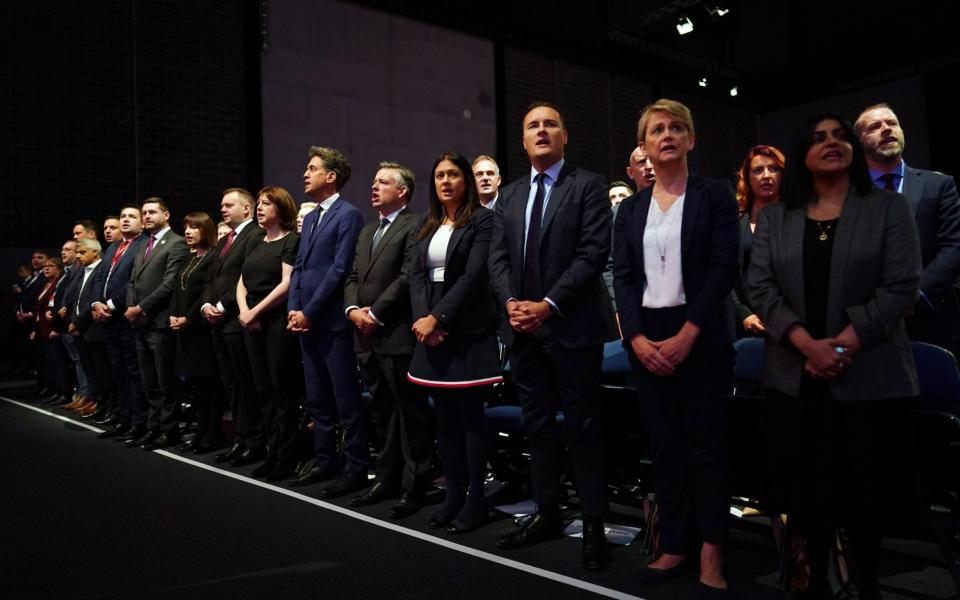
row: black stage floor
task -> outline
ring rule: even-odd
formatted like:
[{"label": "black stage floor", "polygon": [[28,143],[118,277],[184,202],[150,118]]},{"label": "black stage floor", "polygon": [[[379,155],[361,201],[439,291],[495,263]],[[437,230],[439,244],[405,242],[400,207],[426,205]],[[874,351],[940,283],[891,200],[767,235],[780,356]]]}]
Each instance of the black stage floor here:
[{"label": "black stage floor", "polygon": [[[8,382],[0,390],[0,598],[148,599],[289,598],[413,599],[496,598],[552,599],[602,597],[660,600],[687,598],[696,579],[693,573],[658,588],[634,583],[632,574],[644,559],[640,543],[614,549],[612,566],[602,573],[586,573],[579,564],[579,539],[563,539],[515,552],[500,551],[495,538],[514,527],[507,517],[460,537],[437,533],[425,526],[431,508],[398,522],[386,517],[389,504],[351,509],[343,498],[328,503],[314,498],[323,484],[292,490],[283,485],[269,485],[245,476],[251,469],[219,469],[210,458],[163,451],[147,452],[96,438],[92,430],[62,412],[40,409]],[[734,530],[728,552],[729,598],[778,599],[786,597],[773,586],[777,564],[772,544],[758,527],[756,532]],[[903,587],[906,595],[888,594],[887,598],[949,596],[946,572],[919,559],[899,558],[885,580]]]}]

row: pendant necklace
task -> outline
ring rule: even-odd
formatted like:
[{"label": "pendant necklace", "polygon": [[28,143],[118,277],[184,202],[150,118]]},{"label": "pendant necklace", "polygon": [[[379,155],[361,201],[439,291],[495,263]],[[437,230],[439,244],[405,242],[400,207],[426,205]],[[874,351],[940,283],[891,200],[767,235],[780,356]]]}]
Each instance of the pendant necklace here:
[{"label": "pendant necklace", "polygon": [[820,232],[818,239],[821,241],[827,241],[829,237],[829,231],[833,225],[832,221],[828,222],[825,228],[821,221],[815,221]]},{"label": "pendant necklace", "polygon": [[[655,226],[655,241],[660,261],[660,267],[661,275],[665,275],[666,263],[666,257],[668,246],[669,234],[676,219],[677,210],[670,214],[676,203],[675,200],[666,213],[661,212],[661,216],[658,222]],[[660,230],[665,221],[667,222],[665,237],[662,244],[660,238]]]}]

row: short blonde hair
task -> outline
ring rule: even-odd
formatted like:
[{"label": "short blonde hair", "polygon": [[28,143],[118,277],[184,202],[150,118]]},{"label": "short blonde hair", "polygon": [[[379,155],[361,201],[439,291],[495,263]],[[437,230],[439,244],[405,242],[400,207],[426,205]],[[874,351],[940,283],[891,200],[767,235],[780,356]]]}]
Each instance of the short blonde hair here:
[{"label": "short blonde hair", "polygon": [[682,122],[688,130],[691,135],[695,134],[692,114],[689,108],[680,102],[672,99],[662,98],[646,106],[643,110],[639,119],[637,129],[637,138],[638,144],[642,145],[645,139],[646,128],[652,113],[657,112],[662,112],[666,113]]}]

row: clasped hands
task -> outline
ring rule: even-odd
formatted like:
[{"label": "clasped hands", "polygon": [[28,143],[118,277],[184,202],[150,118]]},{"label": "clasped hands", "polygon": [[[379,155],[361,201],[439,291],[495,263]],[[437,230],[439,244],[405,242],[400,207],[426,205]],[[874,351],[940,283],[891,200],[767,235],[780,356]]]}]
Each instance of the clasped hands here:
[{"label": "clasped hands", "polygon": [[147,316],[141,308],[138,305],[129,307],[125,310],[124,317],[132,324],[137,325],[146,322]]},{"label": "clasped hands", "polygon": [[412,329],[418,342],[430,347],[434,347],[443,342],[448,333],[442,330],[440,326],[440,321],[432,315],[428,315],[419,319],[413,324]]},{"label": "clasped hands", "polygon": [[302,311],[288,311],[287,322],[287,329],[294,333],[303,333],[308,332],[311,324],[310,318]]},{"label": "clasped hands", "polygon": [[521,301],[511,300],[506,303],[506,308],[510,326],[517,332],[530,334],[540,328],[543,323],[553,315],[550,305],[544,300],[538,302],[526,300]]},{"label": "clasped hands", "polygon": [[245,310],[241,310],[237,318],[238,322],[247,330],[253,332],[260,331],[261,325],[258,319],[258,314],[252,309],[247,309]]},{"label": "clasped hands", "polygon": [[646,369],[652,374],[663,377],[673,375],[676,369],[689,355],[700,329],[690,322],[686,322],[677,334],[661,341],[652,341],[643,334],[639,333],[633,336],[630,341],[634,353]]},{"label": "clasped hands", "polygon": [[350,310],[348,317],[358,330],[361,335],[368,336],[373,334],[378,329],[379,325],[373,318],[371,314],[371,307],[364,307]]},{"label": "clasped hands", "polygon": [[811,341],[803,347],[802,352],[806,358],[804,369],[807,375],[818,379],[833,380],[843,373],[852,361],[852,357],[860,348],[860,341],[852,326],[847,326],[838,336]]}]

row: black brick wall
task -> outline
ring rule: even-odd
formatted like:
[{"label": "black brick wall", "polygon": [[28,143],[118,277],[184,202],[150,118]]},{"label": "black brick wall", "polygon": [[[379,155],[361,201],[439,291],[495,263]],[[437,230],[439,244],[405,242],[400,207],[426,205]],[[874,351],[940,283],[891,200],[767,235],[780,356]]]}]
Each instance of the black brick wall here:
[{"label": "black brick wall", "polygon": [[2,21],[6,24],[5,66],[2,70],[0,141],[0,248],[58,247],[78,218],[101,219],[124,203],[155,195],[169,201],[176,226],[188,210],[215,210],[224,187],[258,184],[249,180],[247,70],[245,38],[245,2],[201,3],[179,0],[148,2],[129,0],[101,3],[39,1],[4,5]]}]

